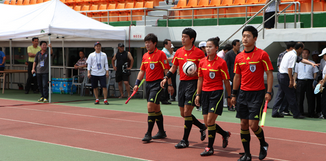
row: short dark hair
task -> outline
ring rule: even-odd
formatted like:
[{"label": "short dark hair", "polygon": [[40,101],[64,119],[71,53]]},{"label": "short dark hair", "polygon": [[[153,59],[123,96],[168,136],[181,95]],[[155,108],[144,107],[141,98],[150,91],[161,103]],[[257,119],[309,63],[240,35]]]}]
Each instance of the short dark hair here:
[{"label": "short dark hair", "polygon": [[236,39],[232,41],[232,46],[236,46],[236,43],[241,41],[237,40],[239,39]]},{"label": "short dark hair", "polygon": [[83,50],[79,50],[78,53],[78,55],[81,51],[85,56],[85,54]]},{"label": "short dark hair", "polygon": [[195,40],[191,43],[194,45],[196,38],[196,31],[194,29],[190,28],[185,28],[182,32],[182,34],[185,34],[189,36],[191,40],[193,37],[194,39]]},{"label": "short dark hair", "polygon": [[44,42],[47,46],[47,42],[45,41],[41,41],[40,43],[40,47]]},{"label": "short dark hair", "polygon": [[210,41],[212,41],[215,46],[219,47],[219,43],[220,39],[217,35],[217,37],[211,38],[207,40],[207,42]]},{"label": "short dark hair", "polygon": [[310,50],[306,48],[302,49],[305,50],[309,51],[308,52],[308,54],[310,54]]},{"label": "short dark hair", "polygon": [[232,49],[232,45],[230,44],[226,44],[224,48],[224,50],[226,50],[230,51]]},{"label": "short dark hair", "polygon": [[169,39],[165,39],[163,42],[163,46],[167,45],[169,40],[171,43],[171,40]]},{"label": "short dark hair", "polygon": [[244,28],[242,32],[242,34],[246,31],[247,31],[251,32],[254,38],[257,37],[258,37],[258,32],[256,28],[252,26],[248,26],[244,27]]},{"label": "short dark hair", "polygon": [[293,41],[288,42],[286,43],[287,49],[294,48],[294,47],[296,43]]},{"label": "short dark hair", "polygon": [[157,45],[158,39],[156,35],[152,33],[149,33],[144,39],[144,41],[150,41],[154,44],[155,42],[157,47]]},{"label": "short dark hair", "polygon": [[296,50],[300,48],[303,48],[303,46],[304,48],[303,43],[296,43],[294,47],[295,51]]},{"label": "short dark hair", "polygon": [[36,39],[40,39],[37,37],[33,37],[32,40],[33,41]]}]

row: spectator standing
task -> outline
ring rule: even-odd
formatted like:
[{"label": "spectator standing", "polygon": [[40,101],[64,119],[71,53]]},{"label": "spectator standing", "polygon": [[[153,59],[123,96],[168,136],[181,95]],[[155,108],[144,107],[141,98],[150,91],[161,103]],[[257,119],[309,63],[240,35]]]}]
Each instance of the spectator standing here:
[{"label": "spectator standing", "polygon": [[[169,63],[170,68],[172,67],[173,53],[172,45],[171,40],[167,39],[166,38],[163,42],[163,44],[164,48],[162,50],[165,54]],[[162,96],[161,103],[164,104],[172,104],[167,100],[169,100],[168,85],[169,84],[165,84],[164,89]],[[172,85],[175,90],[176,88],[176,73],[174,73],[171,77]],[[171,100],[175,100],[175,93],[177,92],[174,92],[172,96],[171,94]]]},{"label": "spectator standing", "polygon": [[[316,67],[299,62],[300,63],[296,63],[294,76],[294,86],[297,90],[297,99],[301,115],[305,114],[304,113],[304,109],[303,105],[304,101],[304,96],[305,94],[307,99],[308,105],[308,117],[315,117],[316,113],[315,112],[315,106],[313,90],[313,82],[316,77],[318,72],[318,68]],[[303,49],[302,56],[302,58],[309,61],[313,63],[315,63],[315,62],[311,60],[307,60],[310,55],[310,50],[308,49]],[[296,79],[298,83],[295,83]]]},{"label": "spectator standing", "polygon": [[205,48],[206,46],[206,41],[201,41],[198,46],[200,50],[201,49],[205,54],[206,57],[207,55]]},{"label": "spectator standing", "polygon": [[[326,90],[325,88],[322,92],[322,96],[321,100],[322,100],[321,104],[322,110],[321,108],[322,113],[321,111],[321,116],[318,118],[323,119],[325,119],[326,117]],[[322,87],[325,87],[326,77],[326,67],[325,65],[322,73],[322,80],[318,83],[321,84]],[[326,61],[326,49],[325,47],[322,51],[322,53],[318,56],[322,57],[323,60]]]},{"label": "spectator standing", "polygon": [[[133,65],[134,60],[130,52],[125,51],[124,49],[124,45],[123,43],[119,43],[118,46],[118,51],[114,56],[112,59],[112,65],[115,71],[116,71],[115,76],[116,81],[118,84],[119,89],[120,93],[120,97],[118,98],[122,98],[124,96],[123,91],[122,80],[124,84],[127,91],[128,97],[130,97],[130,92],[129,77],[131,73],[131,71],[130,71]],[[115,66],[115,60],[117,60],[117,64]],[[128,63],[130,60],[130,64]]]},{"label": "spectator standing", "polygon": [[[266,0],[266,4],[270,2],[270,1],[274,1],[265,9],[264,18],[265,23],[264,26],[267,30],[268,29],[274,28],[275,20],[275,15],[274,17],[275,11],[275,0]],[[278,0],[277,3],[277,12],[279,12],[279,8],[280,0]],[[271,17],[272,17],[271,19],[267,21],[266,20],[270,18]]]},{"label": "spectator standing", "polygon": [[225,49],[223,49],[217,53],[217,56],[225,60],[225,54],[232,49],[232,45],[228,44],[226,44],[224,48]]},{"label": "spectator standing", "polygon": [[[33,37],[35,38],[32,38],[32,43],[33,45],[27,47],[28,59],[28,77],[26,83],[25,90],[25,94],[28,94],[30,90],[31,86],[34,93],[38,93],[37,86],[37,77],[31,73],[36,54],[42,49],[40,48],[42,47],[38,46],[39,40],[37,37]],[[31,85],[33,82],[33,86]]]},{"label": "spectator standing", "polygon": [[35,56],[35,57],[31,73],[33,74],[36,73],[39,90],[41,92],[41,96],[38,102],[44,102],[44,103],[48,102],[48,97],[49,89],[48,85],[49,79],[49,59],[48,57],[50,56],[48,51],[47,49],[48,45],[51,49],[51,54],[53,53],[51,44],[47,45],[47,42],[45,41],[41,41],[40,43],[41,51],[37,52],[37,53]]},{"label": "spectator standing", "polygon": [[[321,110],[321,93],[317,93],[319,94],[313,95],[314,96],[314,100],[316,103],[316,112],[318,116],[319,114],[318,118],[320,116]],[[318,51],[313,51],[312,53],[312,57],[313,61],[317,64],[319,64],[321,60],[319,56],[318,57],[319,53]],[[321,79],[322,81],[322,72],[321,67],[317,67],[319,71],[315,79],[314,85],[316,85]]]},{"label": "spectator standing", "polygon": [[107,100],[107,95],[108,93],[106,85],[106,79],[109,75],[108,62],[106,53],[102,52],[101,51],[101,44],[100,42],[96,42],[94,45],[94,47],[95,51],[89,55],[88,59],[87,60],[88,78],[91,78],[92,85],[93,91],[94,94],[96,99],[95,104],[99,104],[98,91],[98,82],[100,82],[101,87],[103,90],[104,99],[104,103],[105,105],[109,105],[108,101]]},{"label": "spectator standing", "polygon": [[1,50],[1,47],[0,49],[0,71],[4,71],[5,65],[6,56],[5,55]]},{"label": "spectator standing", "polygon": [[83,51],[79,51],[79,56],[80,58],[74,66],[74,68],[79,70],[79,75],[81,75],[80,78],[83,79],[84,77],[85,75],[86,77],[86,69],[83,68],[87,67],[87,62],[86,64],[87,58],[85,57],[85,53]]},{"label": "spectator standing", "polygon": [[282,115],[279,111],[284,98],[288,101],[289,107],[293,115],[293,118],[299,119],[303,119],[305,117],[300,114],[300,113],[298,105],[296,99],[296,93],[294,87],[293,89],[294,81],[292,73],[296,61],[297,62],[301,62],[315,66],[317,66],[317,64],[315,64],[307,60],[303,59],[298,56],[297,55],[302,53],[304,46],[302,43],[296,43],[296,44],[293,50],[285,54],[280,65],[278,75],[277,74],[278,80],[279,86],[280,86],[277,94],[276,97],[273,108],[272,117],[284,117],[283,113]]},{"label": "spectator standing", "polygon": [[[234,63],[235,59],[239,52],[240,48],[240,41],[237,39],[236,39],[232,41],[232,48],[233,46],[232,50],[228,51],[225,56],[225,60],[227,64],[228,67],[228,71],[230,75],[231,87],[232,90],[233,88],[233,81],[235,73],[234,72]],[[235,111],[235,110],[233,106],[229,104],[228,106],[228,110],[231,111]],[[226,97],[227,96],[231,94],[226,93]]]}]

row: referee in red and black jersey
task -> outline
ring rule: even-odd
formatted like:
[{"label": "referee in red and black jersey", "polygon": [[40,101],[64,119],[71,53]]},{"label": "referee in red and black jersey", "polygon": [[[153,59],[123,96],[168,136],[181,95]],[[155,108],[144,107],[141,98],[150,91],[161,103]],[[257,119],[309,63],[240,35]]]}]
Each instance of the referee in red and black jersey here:
[{"label": "referee in red and black jersey", "polygon": [[[182,33],[182,43],[183,47],[177,50],[173,59],[172,64],[173,64],[171,68],[167,74],[165,78],[161,83],[161,87],[163,88],[166,82],[176,71],[179,66],[180,72],[180,80],[178,92],[178,105],[180,108],[180,112],[181,116],[185,119],[184,128],[184,132],[183,139],[179,143],[174,146],[177,148],[185,148],[189,146],[188,138],[193,124],[200,128],[202,142],[206,136],[205,130],[207,129],[205,125],[198,121],[195,116],[192,115],[192,111],[194,107],[195,103],[195,98],[197,87],[198,76],[197,72],[192,75],[187,75],[183,72],[182,68],[185,62],[190,61],[194,62],[198,68],[199,61],[205,57],[204,52],[198,48],[195,47],[194,44],[196,37],[196,31],[190,28],[185,28]],[[173,84],[169,84],[169,86]]]},{"label": "referee in red and black jersey", "polygon": [[[245,152],[245,154],[237,161],[251,161],[250,144],[250,134],[249,127],[256,135],[260,142],[260,149],[259,160],[266,158],[268,145],[265,140],[264,133],[261,127],[257,126],[261,117],[261,113],[263,110],[264,100],[270,101],[273,81],[273,73],[272,75],[273,68],[269,56],[265,51],[260,49],[255,46],[258,34],[257,29],[252,26],[246,26],[242,32],[242,42],[244,47],[244,51],[243,51],[236,56],[235,63],[234,72],[235,74],[233,82],[232,103],[234,106],[236,103],[237,117],[241,119],[241,139]],[[267,91],[265,94],[264,75],[264,70],[267,75]],[[240,79],[241,81],[241,87],[239,91]]]},{"label": "referee in red and black jersey", "polygon": [[[142,141],[148,142],[152,139],[159,139],[167,137],[167,136],[164,130],[163,121],[163,117],[162,113],[160,109],[160,100],[162,92],[162,88],[160,87],[160,83],[164,77],[164,73],[167,73],[170,67],[169,66],[166,55],[163,51],[157,49],[156,47],[158,40],[157,36],[153,34],[149,34],[144,38],[146,49],[149,51],[143,55],[142,62],[137,78],[135,85],[133,90],[137,90],[140,83],[143,78],[146,72],[146,91],[148,114],[148,129],[146,134]],[[152,137],[152,130],[154,126],[155,122],[156,122],[159,130],[157,134]],[[174,90],[172,86],[168,86],[169,93],[173,94]],[[168,79],[170,85],[172,83],[170,79]]]},{"label": "referee in red and black jersey", "polygon": [[[223,142],[222,147],[226,148],[228,144],[228,138],[230,137],[231,133],[223,130],[219,125],[215,123],[217,117],[222,114],[223,108],[223,81],[226,87],[227,93],[231,94],[231,88],[229,80],[230,78],[227,65],[225,61],[217,56],[217,52],[219,47],[219,37],[207,39],[206,48],[207,57],[202,59],[199,64],[198,75],[199,75],[197,88],[197,92],[195,102],[197,106],[202,105],[202,112],[204,119],[205,123],[208,128],[208,147],[204,148],[206,150],[199,155],[204,156],[212,155],[214,152],[213,146],[215,139],[216,133],[222,134]],[[230,96],[226,97],[229,105],[231,102]]]}]

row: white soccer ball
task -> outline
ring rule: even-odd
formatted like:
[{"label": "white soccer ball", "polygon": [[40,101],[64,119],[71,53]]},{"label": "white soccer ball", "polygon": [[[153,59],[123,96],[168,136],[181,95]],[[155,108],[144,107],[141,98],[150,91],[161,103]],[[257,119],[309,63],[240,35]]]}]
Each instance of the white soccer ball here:
[{"label": "white soccer ball", "polygon": [[197,69],[197,67],[195,63],[191,61],[187,61],[187,62],[183,64],[183,72],[187,75],[191,75],[195,73],[196,73]]}]

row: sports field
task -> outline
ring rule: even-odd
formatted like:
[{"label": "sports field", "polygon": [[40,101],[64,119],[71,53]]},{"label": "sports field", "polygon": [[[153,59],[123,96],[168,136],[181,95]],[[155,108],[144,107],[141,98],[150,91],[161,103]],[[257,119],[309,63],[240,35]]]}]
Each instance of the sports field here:
[{"label": "sports field", "polygon": [[[235,112],[230,112],[225,108],[222,116],[217,118],[217,123],[224,129],[232,133],[227,148],[222,149],[222,138],[217,134],[214,146],[215,152],[213,156],[201,157],[200,154],[207,145],[207,139],[201,142],[199,130],[194,125],[189,138],[190,147],[185,149],[175,149],[174,145],[182,139],[184,119],[179,116],[179,109],[176,101],[171,105],[161,105],[165,128],[168,138],[156,140],[144,145],[141,140],[147,129],[147,116],[146,101],[141,99],[131,99],[127,105],[123,104],[126,99],[109,99],[110,106],[104,105],[102,99],[100,105],[93,105],[94,99],[90,96],[85,97],[55,94],[53,96],[53,102],[62,102],[49,104],[37,103],[39,94],[32,94],[24,95],[24,91],[14,90],[6,90],[6,94],[0,94],[0,161],[7,161],[79,161],[126,160],[210,160],[235,161],[240,157],[239,152],[243,152],[240,136],[240,130],[239,119],[235,119]],[[293,161],[324,160],[324,151],[326,151],[326,131],[324,127],[326,120],[307,118],[302,120],[298,120],[291,117],[279,118],[271,118],[271,110],[269,109],[267,115],[264,131],[269,147],[268,154],[265,160]],[[254,160],[258,160],[259,142],[255,135],[251,132],[251,152]],[[194,109],[193,114],[202,121],[202,114]],[[158,131],[155,124],[153,135]]]}]

